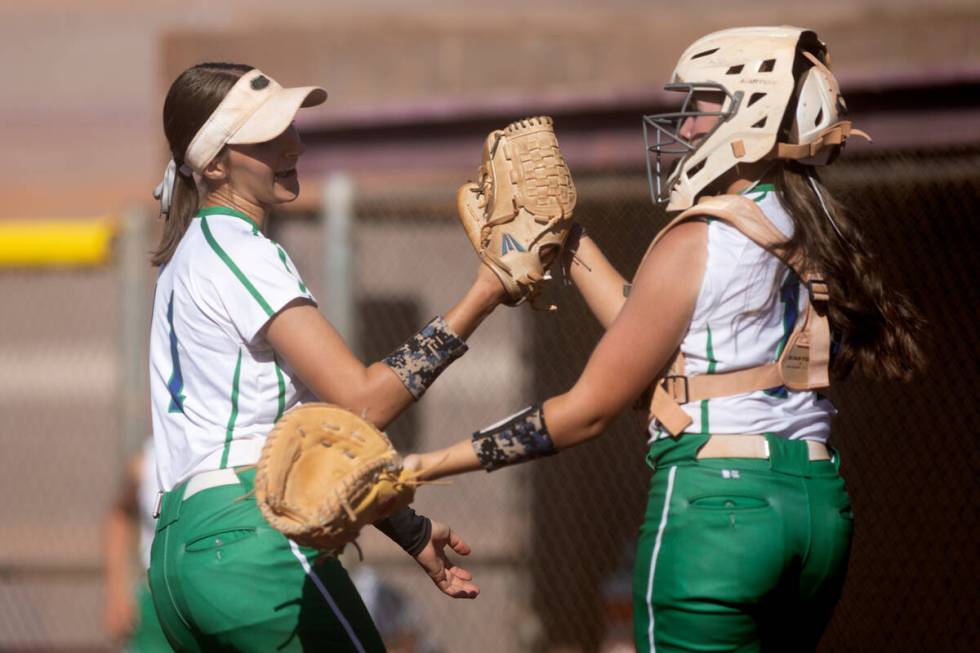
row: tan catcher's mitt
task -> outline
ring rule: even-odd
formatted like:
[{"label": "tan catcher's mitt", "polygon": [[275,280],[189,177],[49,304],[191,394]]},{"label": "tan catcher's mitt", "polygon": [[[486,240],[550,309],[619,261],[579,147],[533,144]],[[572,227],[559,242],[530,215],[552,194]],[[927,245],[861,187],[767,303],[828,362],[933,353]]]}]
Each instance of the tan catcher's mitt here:
[{"label": "tan catcher's mitt", "polygon": [[413,500],[416,485],[415,476],[402,468],[401,459],[384,433],[365,420],[342,408],[329,404],[314,403],[303,405],[287,413],[279,420],[266,441],[258,465],[255,488],[257,502],[264,516],[272,526],[299,544],[336,554],[356,538],[361,528],[387,517]]},{"label": "tan catcher's mitt", "polygon": [[560,152],[551,117],[540,116],[520,120],[490,134],[485,142],[478,182],[462,185],[457,194],[458,214],[469,239],[485,264],[490,267],[505,287],[509,298],[505,303],[514,306],[529,298],[534,308],[543,284],[550,280],[545,263],[553,261],[567,238],[576,201],[576,191],[568,168]]}]

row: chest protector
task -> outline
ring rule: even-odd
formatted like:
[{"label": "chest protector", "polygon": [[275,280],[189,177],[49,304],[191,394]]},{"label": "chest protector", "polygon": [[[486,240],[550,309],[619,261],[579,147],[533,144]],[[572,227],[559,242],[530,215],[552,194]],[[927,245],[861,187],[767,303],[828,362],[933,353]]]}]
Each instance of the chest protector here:
[{"label": "chest protector", "polygon": [[[691,424],[692,418],[682,409],[681,405],[702,400],[751,392],[782,386],[794,391],[813,390],[829,387],[830,332],[827,311],[829,299],[829,284],[821,273],[805,263],[801,255],[779,258],[795,272],[808,291],[808,299],[777,361],[760,366],[715,374],[685,375],[685,355],[678,349],[665,375],[654,383],[649,408],[649,421],[656,419],[672,436],[677,437]],[[651,249],[669,230],[683,222],[708,216],[724,221],[761,247],[777,256],[775,248],[787,239],[772,223],[754,201],[739,195],[722,195],[705,198],[695,206],[683,212],[659,232],[651,245]]]}]

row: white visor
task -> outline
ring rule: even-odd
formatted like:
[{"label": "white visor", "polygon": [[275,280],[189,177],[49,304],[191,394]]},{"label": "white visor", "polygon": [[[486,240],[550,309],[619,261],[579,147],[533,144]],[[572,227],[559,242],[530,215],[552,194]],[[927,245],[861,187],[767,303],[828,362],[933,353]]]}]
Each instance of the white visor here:
[{"label": "white visor", "polygon": [[282,134],[290,125],[301,107],[311,107],[323,103],[328,96],[325,90],[316,86],[285,88],[257,69],[253,69],[239,79],[190,142],[183,161],[195,172],[201,173],[226,144],[245,144],[266,142]]}]

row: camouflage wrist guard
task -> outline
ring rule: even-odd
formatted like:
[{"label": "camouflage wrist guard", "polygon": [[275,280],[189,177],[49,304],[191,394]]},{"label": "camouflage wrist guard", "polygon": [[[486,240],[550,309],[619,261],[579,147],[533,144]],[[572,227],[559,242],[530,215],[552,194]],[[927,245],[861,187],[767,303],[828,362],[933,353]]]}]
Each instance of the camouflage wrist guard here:
[{"label": "camouflage wrist guard", "polygon": [[391,368],[414,398],[418,400],[446,367],[466,352],[468,347],[449,327],[442,317],[436,317],[418,333],[381,361]]},{"label": "camouflage wrist guard", "polygon": [[537,458],[557,453],[544,420],[542,404],[536,404],[525,409],[501,422],[473,434],[473,447],[481,465],[489,472],[503,467],[528,461]]}]

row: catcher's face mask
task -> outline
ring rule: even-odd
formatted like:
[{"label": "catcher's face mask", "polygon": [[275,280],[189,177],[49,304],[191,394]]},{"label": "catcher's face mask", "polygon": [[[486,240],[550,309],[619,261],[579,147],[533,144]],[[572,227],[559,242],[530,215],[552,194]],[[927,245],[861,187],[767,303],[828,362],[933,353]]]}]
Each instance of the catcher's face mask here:
[{"label": "catcher's face mask", "polygon": [[[643,128],[647,157],[647,169],[650,194],[654,203],[661,204],[669,202],[672,190],[684,174],[689,179],[703,169],[703,161],[691,161],[701,144],[706,141],[728,120],[737,112],[741,94],[733,94],[720,84],[709,82],[697,83],[672,83],[665,86],[665,90],[686,93],[679,111],[643,116]],[[709,126],[706,130],[702,127],[706,122]],[[709,99],[713,102],[698,101]]]},{"label": "catcher's face mask", "polygon": [[[810,166],[828,164],[850,134],[859,134],[842,115],[844,107],[836,81],[830,72],[827,48],[812,30],[788,26],[760,26],[725,29],[699,38],[681,55],[667,89],[688,93],[680,112],[643,118],[649,161],[651,194],[656,202],[668,202],[667,211],[680,211],[693,206],[700,194],[737,165],[768,159],[795,160]],[[716,128],[696,142],[683,137],[681,129],[685,119],[706,115],[693,105],[694,96],[701,90],[725,93]],[[669,155],[678,159],[673,169],[664,158]],[[789,134],[784,133],[787,122],[791,122]]]},{"label": "catcher's face mask", "polygon": [[[697,40],[683,52],[671,77],[669,89],[688,92],[689,97],[700,89],[725,92],[718,127],[697,143],[678,143],[684,150],[675,170],[666,171],[662,160],[657,201],[668,201],[667,211],[683,210],[692,206],[706,188],[738,164],[756,162],[772,153],[795,83],[793,70],[798,45],[804,34],[815,37],[810,31],[801,28],[761,26],[736,28],[715,32]],[[686,113],[694,110],[690,97],[678,116],[658,116],[648,124],[660,133],[658,127],[664,128],[660,141],[673,142]],[[648,137],[648,147],[653,146],[653,155],[660,147]],[[664,172],[673,172],[665,179]]]}]

